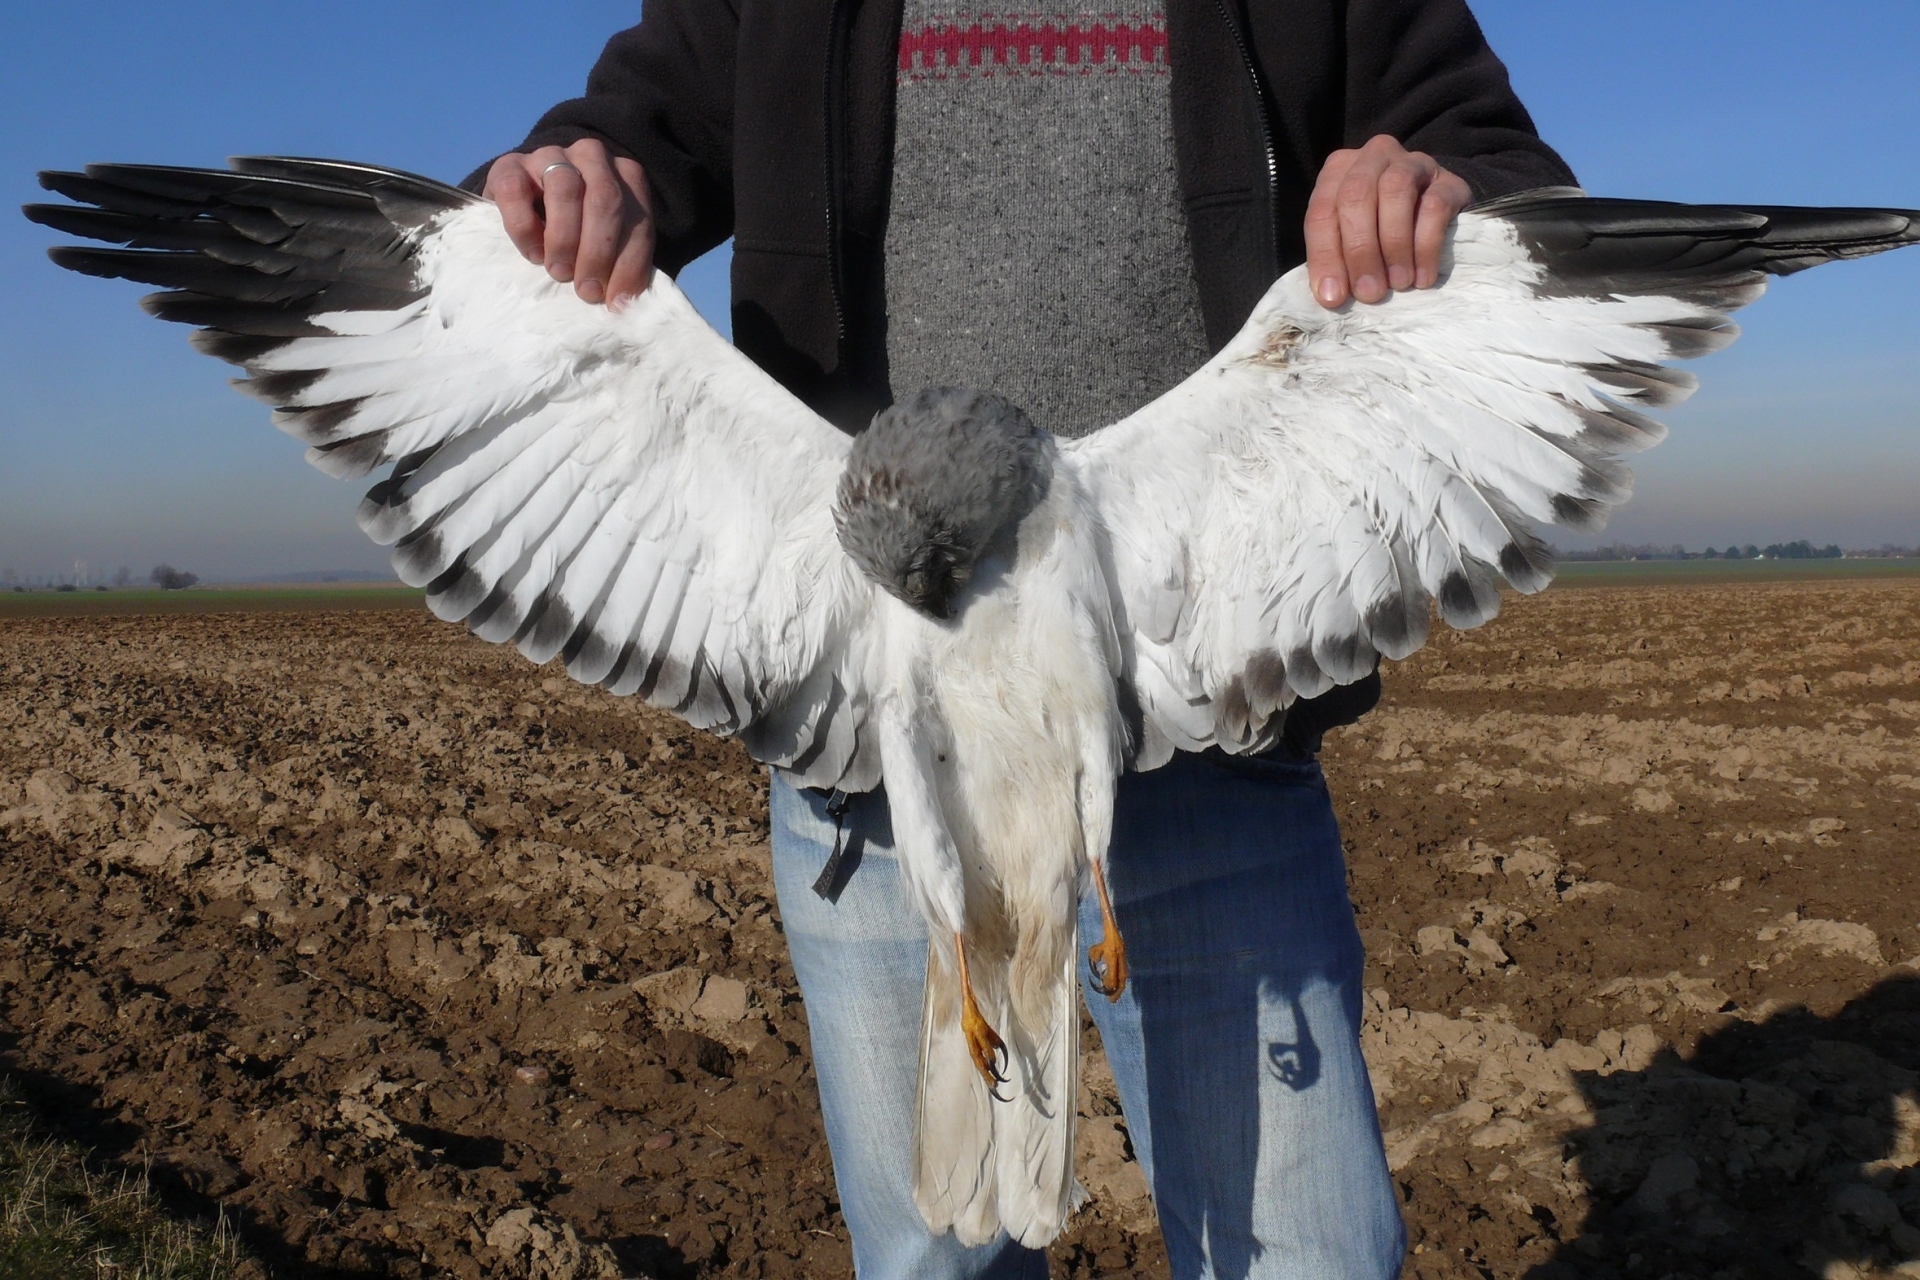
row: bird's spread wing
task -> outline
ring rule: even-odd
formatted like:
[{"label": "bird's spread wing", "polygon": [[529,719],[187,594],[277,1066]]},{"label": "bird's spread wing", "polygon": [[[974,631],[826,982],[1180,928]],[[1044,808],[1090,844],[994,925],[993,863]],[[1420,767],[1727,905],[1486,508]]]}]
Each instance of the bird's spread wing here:
[{"label": "bird's spread wing", "polygon": [[788,769],[800,783],[862,789],[877,782],[877,762],[866,742],[857,637],[872,591],[837,545],[830,508],[849,442],[713,332],[663,273],[623,314],[584,304],[513,250],[493,206],[455,189],[398,172],[326,161],[245,159],[228,172],[125,165],[42,175],[43,185],[81,203],[29,207],[36,222],[128,248],[58,247],[53,260],[83,273],[130,278],[169,289],[145,300],[153,315],[197,325],[196,347],[246,368],[236,386],[276,408],[275,423],[310,446],[308,460],[337,477],[393,466],[361,504],[360,521],[409,584],[426,587],[432,611],[542,662],[561,655],[571,675],[670,709],[697,726],[740,736],[756,757]]},{"label": "bird's spread wing", "polygon": [[1135,764],[1151,768],[1175,748],[1261,749],[1275,741],[1286,704],[1368,676],[1381,656],[1402,658],[1424,643],[1432,600],[1449,625],[1469,628],[1495,615],[1502,581],[1525,593],[1544,588],[1554,567],[1534,523],[1597,530],[1632,487],[1619,456],[1656,444],[1665,430],[1641,411],[1681,401],[1696,383],[1663,363],[1718,350],[1738,334],[1725,315],[1759,296],[1768,276],[1920,241],[1920,212],[1709,207],[1592,199],[1556,192],[1498,202],[1458,219],[1442,286],[1328,313],[1313,300],[1303,268],[1276,281],[1239,335],[1199,372],[1128,419],[1069,445],[1107,525],[1111,574],[1132,633],[1133,683],[1141,714]]}]

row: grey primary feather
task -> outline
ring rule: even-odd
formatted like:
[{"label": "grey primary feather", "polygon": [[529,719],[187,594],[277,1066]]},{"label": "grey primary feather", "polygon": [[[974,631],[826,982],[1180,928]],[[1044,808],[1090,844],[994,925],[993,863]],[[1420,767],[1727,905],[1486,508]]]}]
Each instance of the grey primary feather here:
[{"label": "grey primary feather", "polygon": [[838,488],[835,517],[840,543],[871,580],[915,608],[943,618],[952,596],[969,581],[975,561],[999,531],[1016,523],[1045,493],[1052,470],[1044,436],[1018,407],[993,394],[965,388],[934,388],[921,391],[881,412],[855,441]]}]

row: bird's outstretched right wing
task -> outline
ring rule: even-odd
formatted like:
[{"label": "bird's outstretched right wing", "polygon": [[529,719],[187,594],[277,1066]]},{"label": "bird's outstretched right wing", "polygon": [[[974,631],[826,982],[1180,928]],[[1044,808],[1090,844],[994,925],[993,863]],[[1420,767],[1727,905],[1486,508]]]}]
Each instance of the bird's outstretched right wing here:
[{"label": "bird's outstretched right wing", "polygon": [[1620,455],[1655,444],[1666,430],[1642,411],[1682,400],[1696,384],[1663,363],[1718,350],[1739,332],[1725,315],[1761,295],[1768,277],[1920,241],[1920,213],[1896,210],[1687,206],[1548,193],[1508,199],[1461,215],[1451,237],[1441,287],[1329,312],[1312,299],[1304,267],[1276,281],[1237,337],[1200,371],[1126,420],[1064,446],[1098,504],[1110,541],[1110,575],[1125,611],[1139,711],[1138,768],[1164,762],[1171,749],[1262,750],[1277,738],[1287,704],[1366,677],[1381,657],[1402,658],[1425,642],[1431,600],[1452,626],[1474,627],[1497,612],[1502,582],[1529,593],[1547,585],[1553,565],[1534,523],[1595,530],[1632,489]]},{"label": "bird's outstretched right wing", "polygon": [[232,172],[114,164],[42,176],[42,184],[79,204],[29,206],[28,217],[60,230],[128,248],[55,247],[53,261],[77,271],[163,286],[145,305],[155,316],[199,326],[194,345],[247,370],[235,386],[274,407],[276,424],[309,445],[308,459],[330,475],[350,477],[393,466],[362,502],[359,521],[409,584],[425,587],[434,613],[543,662],[560,655],[574,678],[642,697],[704,728],[739,736],[751,752],[806,784],[866,789],[878,782],[877,754],[869,748],[858,638],[873,590],[838,547],[830,510],[849,441],[713,332],[663,273],[623,314],[583,303],[515,251],[492,205],[451,187],[396,171],[330,161],[255,158],[234,161]]}]

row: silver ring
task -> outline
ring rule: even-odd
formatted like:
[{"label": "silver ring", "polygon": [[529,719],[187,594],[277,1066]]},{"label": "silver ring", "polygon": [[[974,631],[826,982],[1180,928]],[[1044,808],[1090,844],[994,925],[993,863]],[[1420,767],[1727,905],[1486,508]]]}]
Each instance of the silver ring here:
[{"label": "silver ring", "polygon": [[578,168],[569,162],[563,160],[550,164],[543,169],[540,176],[543,184],[548,174],[556,169],[569,169],[578,173]]}]

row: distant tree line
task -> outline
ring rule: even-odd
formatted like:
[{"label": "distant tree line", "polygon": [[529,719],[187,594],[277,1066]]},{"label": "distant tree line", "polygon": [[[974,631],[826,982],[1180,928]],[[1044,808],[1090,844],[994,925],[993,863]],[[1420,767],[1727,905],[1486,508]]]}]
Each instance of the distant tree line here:
[{"label": "distant tree line", "polygon": [[1845,549],[1833,544],[1817,548],[1807,539],[1792,542],[1770,544],[1764,547],[1748,544],[1694,551],[1677,544],[1617,544],[1592,550],[1554,551],[1559,560],[1571,562],[1706,560],[1797,560],[1853,558],[1920,558],[1920,549],[1889,544],[1875,549]]},{"label": "distant tree line", "polygon": [[1844,557],[1843,551],[1837,544],[1815,549],[1807,539],[1785,544],[1771,544],[1763,549],[1757,549],[1750,544],[1744,547],[1729,547],[1722,553],[1710,548],[1703,553],[1702,559],[1836,559]]},{"label": "distant tree line", "polygon": [[196,574],[178,569],[164,563],[153,567],[149,579],[163,590],[181,590],[195,585],[199,580]]},{"label": "distant tree line", "polygon": [[[11,568],[0,569],[0,588],[18,592],[37,590],[73,591],[89,587],[96,591],[109,591],[108,583],[93,581],[81,564],[73,575],[22,575]],[[196,574],[163,563],[154,567],[147,579],[164,590],[178,590],[193,586],[200,581]],[[124,589],[135,585],[134,575],[129,568],[122,566],[111,575],[111,587]]]}]

